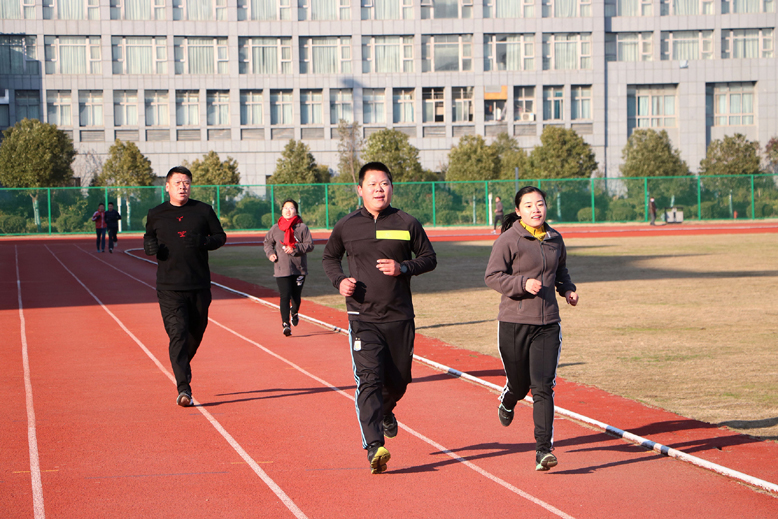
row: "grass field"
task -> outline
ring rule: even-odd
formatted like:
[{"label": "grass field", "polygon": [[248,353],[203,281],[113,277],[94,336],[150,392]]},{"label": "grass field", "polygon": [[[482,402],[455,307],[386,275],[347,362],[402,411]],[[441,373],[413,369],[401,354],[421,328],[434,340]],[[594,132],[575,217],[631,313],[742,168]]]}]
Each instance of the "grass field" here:
[{"label": "grass field", "polygon": [[[778,285],[778,242],[773,234],[567,239],[569,269],[582,301],[574,309],[560,300],[564,340],[559,375],[567,380],[587,384],[692,418],[728,427],[750,435],[778,441],[778,303],[772,294]],[[484,285],[483,275],[492,242],[435,242],[439,267],[433,272],[413,279],[417,332],[440,339],[453,345],[496,356],[496,320],[499,295]],[[275,289],[271,266],[260,247],[225,247],[211,255],[212,271]],[[338,295],[321,269],[322,245],[309,255],[309,274],[302,297],[329,306],[345,310],[344,299]]]}]

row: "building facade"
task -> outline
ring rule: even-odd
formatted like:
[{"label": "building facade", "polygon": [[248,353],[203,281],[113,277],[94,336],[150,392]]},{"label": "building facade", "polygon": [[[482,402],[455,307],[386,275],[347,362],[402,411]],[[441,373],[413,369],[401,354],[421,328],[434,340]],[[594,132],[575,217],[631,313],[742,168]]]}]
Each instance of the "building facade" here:
[{"label": "building facade", "polygon": [[622,149],[634,127],[666,129],[692,170],[696,170],[709,141],[739,132],[763,144],[778,133],[775,39],[777,0],[363,0],[253,0],[0,0],[0,96],[0,130],[28,116],[54,123],[71,135],[78,151],[104,157],[114,140],[135,141],[160,176],[183,160],[194,161],[210,150],[237,159],[244,184],[263,184],[290,138],[304,140],[320,164],[337,167],[338,120],[359,121],[366,136],[387,126],[408,134],[426,168],[439,170],[452,146],[463,135],[481,134],[488,140],[505,131],[528,150],[537,145],[545,124],[573,128],[591,145],[606,176],[618,176]]}]

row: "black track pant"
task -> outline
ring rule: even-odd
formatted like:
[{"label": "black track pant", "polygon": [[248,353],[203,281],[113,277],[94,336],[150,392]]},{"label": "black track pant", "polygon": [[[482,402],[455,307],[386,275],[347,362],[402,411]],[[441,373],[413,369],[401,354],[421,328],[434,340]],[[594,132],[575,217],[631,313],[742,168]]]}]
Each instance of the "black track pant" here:
[{"label": "black track pant", "polygon": [[363,448],[374,442],[384,443],[383,418],[391,413],[406,391],[408,385],[412,380],[411,370],[415,335],[415,322],[410,320],[382,323],[366,322],[355,320],[350,321],[349,337],[354,374],[357,387],[355,396],[356,408],[362,435]]},{"label": "black track pant", "polygon": [[301,296],[305,279],[305,276],[295,276],[277,277],[276,280],[280,294],[280,310],[283,323],[290,323],[290,300],[291,302],[291,312],[294,316],[299,312],[301,301]]},{"label": "black track pant", "polygon": [[107,230],[109,250],[112,250],[114,245],[117,241],[118,226],[117,228],[113,228],[109,227]]},{"label": "black track pant", "polygon": [[178,392],[185,391],[190,391],[191,373],[190,363],[196,353],[201,342],[208,323],[208,311],[211,301],[211,289],[187,291],[157,290],[157,293],[164,325],[170,340],[169,345],[169,355],[172,367],[176,380]]},{"label": "black track pant", "polygon": [[561,348],[561,329],[559,323],[544,325],[519,324],[500,321],[498,331],[499,350],[505,370],[507,380],[500,399],[506,409],[513,409],[519,400],[523,399],[531,388],[533,401],[533,416],[535,427],[536,450],[550,451],[553,446],[554,395],[556,374]]}]

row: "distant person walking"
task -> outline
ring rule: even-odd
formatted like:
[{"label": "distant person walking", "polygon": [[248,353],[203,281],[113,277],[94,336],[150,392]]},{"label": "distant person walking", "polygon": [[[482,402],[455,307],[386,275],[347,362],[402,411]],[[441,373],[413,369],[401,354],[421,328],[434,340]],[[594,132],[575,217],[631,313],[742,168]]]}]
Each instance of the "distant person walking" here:
[{"label": "distant person walking", "polygon": [[545,223],[546,213],[545,193],[536,187],[528,186],[519,190],[515,197],[516,212],[508,215],[502,229],[502,233],[494,243],[485,274],[485,283],[501,294],[498,318],[498,346],[506,374],[506,384],[501,395],[498,416],[502,426],[509,426],[513,419],[515,406],[532,389],[534,429],[536,444],[536,470],[545,471],[557,465],[558,461],[553,453],[554,388],[561,346],[561,334],[559,310],[554,290],[574,307],[579,299],[566,267],[566,250],[561,235]]},{"label": "distant person walking", "polygon": [[503,205],[499,196],[498,195],[495,199],[494,212],[494,225],[493,229],[492,234],[496,234],[496,230],[499,222],[499,225],[502,226],[504,217],[504,210]]},{"label": "distant person walking", "polygon": [[[349,320],[349,338],[354,376],[357,382],[355,399],[363,447],[367,452],[372,474],[384,473],[391,455],[384,446],[385,438],[394,438],[398,431],[398,423],[393,411],[412,379],[411,372],[415,334],[414,313],[411,290],[411,277],[433,270],[436,266],[436,255],[422,226],[416,218],[390,206],[393,190],[391,172],[382,162],[370,162],[359,171],[358,194],[364,201],[364,207],[342,218],[334,227],[323,254],[323,268],[336,289],[345,297]],[[345,276],[341,263],[344,253],[348,256],[349,276]]]},{"label": "distant person walking", "polygon": [[[298,214],[298,205],[296,201],[289,199],[282,203],[282,214],[277,223],[266,233],[264,240],[264,250],[267,257],[274,265],[274,275],[280,292],[280,309],[284,336],[291,336],[291,326],[297,326],[299,321],[298,313],[301,305],[301,296],[305,279],[308,273],[307,264],[307,254],[314,249],[313,239],[309,230]],[[291,302],[291,320],[290,317],[290,300]]]},{"label": "distant person walking", "polygon": [[650,225],[655,225],[655,223],[657,212],[657,205],[654,198],[652,197],[651,196],[649,203],[649,205]]},{"label": "distant person walking", "polygon": [[207,253],[224,245],[226,237],[219,220],[210,205],[190,199],[192,174],[186,167],[173,167],[168,173],[165,188],[171,199],[149,210],[144,237],[144,249],[146,254],[157,258],[157,294],[164,326],[169,338],[169,355],[176,381],[178,394],[176,404],[185,407],[192,404],[191,379],[191,362],[199,347],[208,323],[208,312],[211,301],[210,276]]},{"label": "distant person walking", "polygon": [[120,213],[114,209],[114,204],[110,201],[108,204],[108,209],[105,213],[105,219],[107,227],[108,241],[109,253],[112,253],[114,245],[118,241],[117,237],[118,229],[118,223],[122,218]]},{"label": "distant person walking", "polygon": [[97,253],[104,253],[105,249],[105,241],[107,225],[106,226],[105,211],[105,207],[104,203],[99,203],[97,211],[92,215],[91,220],[95,223]]}]

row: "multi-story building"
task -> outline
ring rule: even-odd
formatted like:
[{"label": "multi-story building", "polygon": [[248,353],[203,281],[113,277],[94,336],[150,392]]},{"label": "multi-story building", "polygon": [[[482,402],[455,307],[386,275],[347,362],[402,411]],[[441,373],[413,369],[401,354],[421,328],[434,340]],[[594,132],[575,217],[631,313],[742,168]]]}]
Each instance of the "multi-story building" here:
[{"label": "multi-story building", "polygon": [[775,52],[776,0],[360,0],[226,0],[0,0],[0,96],[0,128],[27,117],[43,119],[70,133],[78,150],[104,155],[115,139],[136,141],[159,175],[183,160],[195,160],[210,149],[237,159],[244,183],[263,184],[289,138],[305,140],[320,164],[337,165],[338,119],[359,121],[366,136],[386,126],[407,133],[426,167],[437,170],[461,135],[480,134],[488,139],[507,131],[527,150],[536,145],[545,124],[573,128],[592,145],[607,176],[617,176],[623,147],[634,127],[665,129],[692,169],[696,169],[710,140],[738,132],[764,143],[778,132],[777,82]]}]

